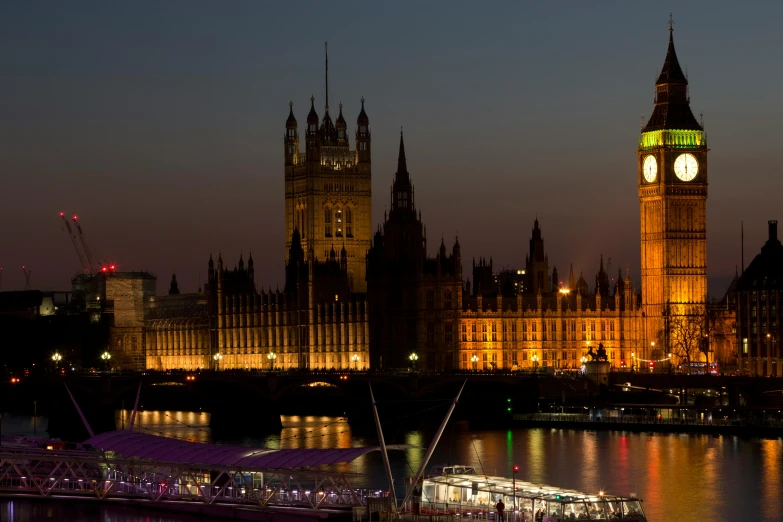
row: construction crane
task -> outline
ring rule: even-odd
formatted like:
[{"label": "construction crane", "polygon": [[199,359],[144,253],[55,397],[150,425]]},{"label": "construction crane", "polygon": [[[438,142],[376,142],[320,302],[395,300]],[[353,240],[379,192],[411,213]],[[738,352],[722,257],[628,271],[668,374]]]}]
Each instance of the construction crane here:
[{"label": "construction crane", "polygon": [[84,273],[86,274],[91,273],[91,268],[86,261],[84,256],[80,250],[77,238],[73,231],[69,221],[65,216],[64,211],[59,214],[65,225],[65,230],[66,230],[73,245],[75,249]]},{"label": "construction crane", "polygon": [[31,290],[30,279],[31,279],[32,269],[27,269],[26,266],[22,266],[22,270],[24,274],[25,278],[25,290]]},{"label": "construction crane", "polygon": [[78,216],[73,214],[73,221],[77,230],[80,239],[87,261],[90,272],[92,272],[92,268],[98,265],[95,265],[93,257],[88,245],[86,237],[83,232],[82,228],[78,220]]}]

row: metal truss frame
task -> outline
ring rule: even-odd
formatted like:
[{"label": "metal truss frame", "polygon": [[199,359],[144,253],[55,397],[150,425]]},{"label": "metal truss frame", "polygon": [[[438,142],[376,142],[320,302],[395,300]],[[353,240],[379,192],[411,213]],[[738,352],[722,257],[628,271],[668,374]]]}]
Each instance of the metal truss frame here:
[{"label": "metal truss frame", "polygon": [[48,497],[52,495],[96,498],[100,499],[119,498],[161,502],[167,501],[239,505],[264,509],[277,506],[313,509],[343,509],[366,505],[366,496],[373,496],[373,492],[354,488],[349,481],[356,475],[325,470],[295,469],[245,469],[122,457],[109,452],[66,450],[43,450],[0,447],[0,492]]}]

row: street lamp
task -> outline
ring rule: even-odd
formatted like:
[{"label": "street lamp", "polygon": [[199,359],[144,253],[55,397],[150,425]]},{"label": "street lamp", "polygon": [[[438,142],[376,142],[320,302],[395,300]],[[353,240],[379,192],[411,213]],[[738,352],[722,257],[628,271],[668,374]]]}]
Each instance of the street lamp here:
[{"label": "street lamp", "polygon": [[213,359],[215,360],[215,364],[216,370],[219,370],[219,366],[221,359],[222,361],[223,356],[219,352],[213,355]]},{"label": "street lamp", "polygon": [[107,351],[105,351],[100,356],[104,363],[105,368],[108,369],[109,365],[109,362],[111,358],[111,354]]},{"label": "street lamp", "polygon": [[512,474],[512,484],[513,502],[513,506],[512,515],[516,517],[517,502],[516,493],[515,480],[516,474],[519,470],[519,465],[514,465],[512,469],[513,473]]},{"label": "street lamp", "polygon": [[410,359],[414,372],[416,369],[416,362],[419,358],[417,354],[414,352],[409,355],[409,361]]},{"label": "street lamp", "polygon": [[277,358],[277,354],[275,352],[271,352],[267,354],[267,357],[270,361],[270,369],[274,371],[275,359]]},{"label": "street lamp", "polygon": [[473,371],[477,371],[477,363],[479,359],[477,355],[475,354],[473,354],[471,358],[472,365],[473,369]]},{"label": "street lamp", "polygon": [[352,357],[352,361],[354,362],[354,369],[357,370],[358,370],[358,362],[360,358],[358,354],[354,354]]},{"label": "street lamp", "polygon": [[533,354],[531,358],[531,359],[533,362],[534,368],[534,372],[537,371],[537,364],[539,359],[537,355],[535,354]]},{"label": "street lamp", "polygon": [[62,359],[62,356],[57,352],[55,352],[52,356],[52,360],[53,360],[57,369],[59,370],[59,364]]}]

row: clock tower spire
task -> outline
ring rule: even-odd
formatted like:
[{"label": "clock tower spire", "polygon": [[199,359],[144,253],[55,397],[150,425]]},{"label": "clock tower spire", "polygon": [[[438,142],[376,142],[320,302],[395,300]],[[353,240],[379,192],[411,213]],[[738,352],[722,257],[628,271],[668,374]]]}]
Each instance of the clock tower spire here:
[{"label": "clock tower spire", "polygon": [[[708,180],[706,135],[691,111],[687,79],[679,63],[673,40],[673,21],[670,17],[668,49],[661,72],[656,82],[656,94],[653,112],[642,130],[638,145],[638,191],[640,203],[642,290],[642,304],[645,315],[645,338],[667,353],[670,349],[669,326],[672,316],[700,314],[707,300],[706,228],[706,205]],[[653,353],[646,358],[655,358]]]}]

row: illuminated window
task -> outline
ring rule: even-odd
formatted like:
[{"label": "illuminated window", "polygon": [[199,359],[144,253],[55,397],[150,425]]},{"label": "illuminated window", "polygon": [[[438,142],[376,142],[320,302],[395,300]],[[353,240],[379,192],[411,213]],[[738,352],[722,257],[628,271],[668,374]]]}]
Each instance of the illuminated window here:
[{"label": "illuminated window", "polygon": [[475,342],[477,337],[476,334],[476,326],[475,322],[471,324],[472,330],[472,341],[474,341]]},{"label": "illuminated window", "polygon": [[324,210],[324,231],[325,237],[332,237],[332,211],[330,207],[326,207]]},{"label": "illuminated window", "polygon": [[467,342],[467,325],[463,323],[461,328],[462,336],[461,334],[461,339],[463,342]]},{"label": "illuminated window", "polygon": [[346,237],[353,237],[352,226],[352,209],[348,206],[345,211]]},{"label": "illuminated window", "polygon": [[487,325],[486,323],[482,323],[482,341],[486,342],[487,340]]},{"label": "illuminated window", "polygon": [[491,340],[493,341],[497,341],[497,327],[496,323],[493,322],[491,326]]},{"label": "illuminated window", "polygon": [[343,233],[342,211],[338,206],[335,210],[335,227],[336,237],[342,237]]},{"label": "illuminated window", "polygon": [[511,339],[512,341],[516,341],[517,339],[517,326],[516,322],[512,322],[511,327]]}]

